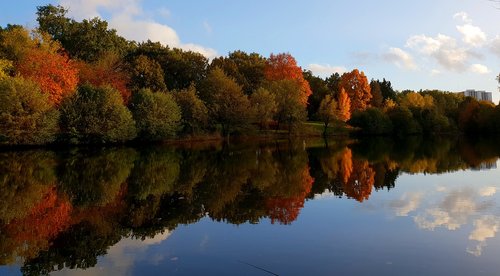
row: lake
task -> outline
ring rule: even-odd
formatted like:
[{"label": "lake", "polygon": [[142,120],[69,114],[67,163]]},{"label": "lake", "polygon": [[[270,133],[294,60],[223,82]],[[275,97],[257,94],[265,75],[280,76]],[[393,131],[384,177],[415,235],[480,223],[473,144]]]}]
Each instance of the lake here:
[{"label": "lake", "polygon": [[52,150],[29,149],[0,152],[0,275],[231,275],[500,275],[500,239],[496,237],[500,224],[500,170],[498,166],[500,147],[497,139],[435,138],[409,137],[403,140],[376,138],[346,141],[306,140],[225,144],[215,143],[152,146],[145,148],[114,147],[106,148],[72,148]]}]

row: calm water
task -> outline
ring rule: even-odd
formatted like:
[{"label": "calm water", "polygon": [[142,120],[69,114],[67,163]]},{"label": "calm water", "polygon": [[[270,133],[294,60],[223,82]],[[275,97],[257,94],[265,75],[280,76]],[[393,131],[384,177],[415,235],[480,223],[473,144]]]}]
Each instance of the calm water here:
[{"label": "calm water", "polygon": [[414,137],[401,141],[375,139],[353,142],[302,141],[247,145],[201,145],[178,147],[160,146],[143,149],[123,148],[77,149],[53,151],[31,150],[0,153],[0,275],[40,274],[71,275],[281,275],[500,275],[500,238],[496,237],[500,226],[500,171],[497,167],[500,145],[497,140],[467,141],[463,139],[423,139]]}]

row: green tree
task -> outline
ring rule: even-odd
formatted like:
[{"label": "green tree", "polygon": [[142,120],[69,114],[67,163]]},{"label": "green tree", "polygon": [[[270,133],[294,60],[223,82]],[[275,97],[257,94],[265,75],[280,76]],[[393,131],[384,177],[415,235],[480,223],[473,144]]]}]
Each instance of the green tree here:
[{"label": "green tree", "polygon": [[41,31],[46,32],[52,36],[52,38],[60,42],[65,50],[69,53],[70,57],[80,59],[88,62],[97,61],[106,51],[112,51],[123,55],[130,46],[126,39],[117,35],[116,30],[112,29],[108,29],[108,23],[96,17],[88,20],[84,19],[81,23],[66,17],[67,9],[61,6],[46,5],[37,7],[37,20]]},{"label": "green tree", "polygon": [[422,129],[418,123],[413,117],[412,113],[407,107],[401,106],[397,106],[392,108],[387,111],[387,114],[392,122],[394,134],[400,136],[412,134],[421,133]]},{"label": "green tree", "polygon": [[329,124],[334,121],[337,117],[338,116],[337,103],[334,98],[330,95],[326,95],[324,99],[321,102],[318,112],[318,116],[320,119],[324,124],[324,128],[323,135],[327,136],[326,135]]},{"label": "green tree", "polygon": [[349,124],[354,127],[360,128],[360,132],[363,134],[373,134],[377,135],[382,134],[388,134],[392,132],[393,128],[391,121],[387,115],[377,108],[370,107],[364,111],[357,111],[353,113],[351,118]]},{"label": "green tree", "polygon": [[379,108],[383,106],[383,101],[384,99],[382,93],[381,87],[378,81],[373,80],[370,82],[371,92],[372,96],[370,104],[375,107]]},{"label": "green tree", "polygon": [[130,66],[131,68],[131,81],[133,89],[138,90],[144,88],[150,89],[153,91],[166,91],[167,87],[165,83],[163,70],[160,65],[157,61],[148,57],[144,55],[139,55],[133,59]]},{"label": "green tree", "polygon": [[229,53],[228,57],[218,57],[211,61],[210,68],[220,67],[227,75],[235,79],[238,84],[241,85],[245,94],[250,95],[260,87],[265,79],[264,72],[266,64],[266,59],[257,53],[251,53],[249,54],[239,50]]},{"label": "green tree", "polygon": [[301,84],[293,80],[280,80],[278,81],[272,81],[267,84],[266,87],[275,97],[277,105],[277,111],[275,115],[275,118],[277,122],[277,129],[280,125],[283,122],[288,124],[290,133],[293,127],[307,119],[307,112],[305,107],[302,102],[303,92]]},{"label": "green tree", "polygon": [[59,113],[50,102],[47,94],[41,92],[40,88],[33,82],[17,77],[7,77],[0,80],[0,143],[17,144],[45,144],[54,141],[58,128],[58,121]]},{"label": "green tree", "polygon": [[136,127],[131,113],[124,105],[120,93],[116,90],[109,87],[94,87],[90,85],[84,85],[79,87],[75,94],[63,101],[61,108],[61,128],[67,139],[72,143],[109,143],[124,142],[135,138],[136,134]]},{"label": "green tree", "polygon": [[252,118],[250,103],[247,96],[243,92],[241,86],[237,84],[234,80],[226,75],[223,70],[217,67],[210,72],[202,84],[202,99],[204,99],[207,105],[211,119],[217,124],[221,126],[223,135],[228,135],[235,131],[238,128],[247,126]]},{"label": "green tree", "polygon": [[258,88],[250,97],[250,101],[251,105],[254,109],[254,113],[256,117],[256,119],[259,124],[261,128],[267,128],[269,122],[273,117],[276,111],[277,107],[274,95],[270,93],[267,89],[263,88]]},{"label": "green tree", "polygon": [[188,133],[196,133],[205,127],[208,122],[208,110],[205,104],[199,97],[193,84],[189,88],[178,91],[179,92],[174,91],[173,95],[181,111],[181,121],[183,132]]},{"label": "green tree", "polygon": [[313,75],[311,71],[304,71],[304,77],[308,82],[311,88],[312,92],[308,99],[307,112],[308,110],[308,117],[311,119],[320,119],[316,118],[321,102],[327,95],[334,96],[335,92],[329,88],[328,82],[321,78]]},{"label": "green tree", "polygon": [[150,90],[144,89],[134,93],[130,106],[138,131],[138,138],[142,140],[157,141],[164,139],[170,136],[174,136],[180,125],[181,115],[181,110],[170,93],[160,92],[154,93]]}]

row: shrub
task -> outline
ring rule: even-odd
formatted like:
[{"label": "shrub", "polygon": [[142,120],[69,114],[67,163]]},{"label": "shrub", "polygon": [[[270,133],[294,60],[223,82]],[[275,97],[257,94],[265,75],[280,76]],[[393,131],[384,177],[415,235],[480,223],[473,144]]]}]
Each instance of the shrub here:
[{"label": "shrub", "polygon": [[17,145],[22,144],[44,144],[52,142],[55,139],[58,128],[57,124],[59,115],[58,111],[53,107],[49,100],[49,96],[41,92],[40,88],[34,82],[20,78],[15,78],[7,77],[0,80],[0,143]]},{"label": "shrub", "polygon": [[349,122],[351,126],[360,128],[360,133],[365,134],[387,134],[392,132],[392,125],[391,121],[388,116],[379,109],[375,108],[369,108],[363,111],[357,111],[353,113],[352,117]]},{"label": "shrub", "polygon": [[65,135],[64,139],[72,143],[112,143],[128,141],[136,137],[136,127],[130,111],[124,106],[122,98],[118,91],[109,87],[101,87],[97,88],[90,85],[84,85],[79,87],[77,93],[64,100],[61,109],[61,128]]},{"label": "shrub", "polygon": [[130,107],[137,126],[139,139],[153,141],[161,140],[174,135],[179,128],[181,117],[181,111],[171,94],[162,92],[153,93],[148,89],[143,89],[133,95]]}]

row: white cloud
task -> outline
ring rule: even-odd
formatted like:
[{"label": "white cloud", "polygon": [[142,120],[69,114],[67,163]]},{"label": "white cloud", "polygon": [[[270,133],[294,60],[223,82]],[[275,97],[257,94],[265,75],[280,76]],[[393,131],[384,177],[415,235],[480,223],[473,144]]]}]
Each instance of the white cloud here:
[{"label": "white cloud", "polygon": [[469,54],[466,48],[457,46],[456,40],[453,38],[439,33],[436,37],[431,37],[424,35],[416,35],[412,36],[407,40],[406,47],[414,50],[424,55],[431,57],[442,66],[447,69],[453,71],[464,71],[466,68],[466,64]]},{"label": "white cloud", "polygon": [[474,73],[481,74],[486,74],[490,73],[490,70],[485,65],[479,64],[474,64],[470,66],[470,71]]},{"label": "white cloud", "polygon": [[430,72],[431,76],[436,76],[441,74],[441,71],[436,69],[432,69]]},{"label": "white cloud", "polygon": [[[217,56],[217,52],[213,49],[205,47],[201,45],[190,43],[183,43],[175,30],[167,25],[156,22],[151,18],[148,18],[140,5],[141,0],[60,0],[60,4],[68,8],[70,15],[78,19],[90,18],[98,16],[101,17],[101,13],[104,11],[110,14],[109,23],[110,27],[116,29],[118,34],[128,39],[141,42],[149,39],[154,42],[159,42],[165,45],[198,52],[209,58],[213,58]],[[170,12],[163,7],[158,13],[165,15],[170,16]]]},{"label": "white cloud", "polygon": [[500,58],[500,36],[497,35],[494,39],[492,39],[489,45],[489,47],[491,51],[492,52]]},{"label": "white cloud", "polygon": [[494,216],[490,215],[485,215],[474,221],[474,227],[473,231],[469,234],[469,240],[476,241],[478,242],[476,246],[472,248],[467,247],[467,252],[476,256],[481,256],[483,248],[487,245],[486,240],[490,238],[494,238],[498,230],[500,223],[498,218]]},{"label": "white cloud", "polygon": [[337,73],[341,74],[347,71],[346,67],[340,66],[332,66],[328,64],[324,65],[318,64],[313,64],[315,63],[307,65],[307,69],[310,70],[314,74],[319,76],[326,77],[331,75],[335,73]]},{"label": "white cloud", "polygon": [[471,23],[472,21],[469,17],[467,13],[463,11],[462,11],[460,12],[459,12],[455,14],[454,14],[453,18],[462,20],[463,22],[467,23]]},{"label": "white cloud", "polygon": [[496,187],[491,187],[491,186],[489,187],[484,187],[480,189],[479,190],[479,195],[485,197],[494,196],[492,195],[496,194]]},{"label": "white cloud", "polygon": [[487,38],[485,33],[478,27],[470,24],[466,24],[461,26],[457,26],[457,30],[461,33],[463,37],[462,39],[465,43],[470,45],[474,47],[477,47],[482,45],[486,42]]},{"label": "white cloud", "polygon": [[399,48],[397,48],[391,47],[388,52],[383,55],[383,58],[388,61],[396,65],[397,67],[406,69],[410,70],[414,70],[418,69],[417,65],[415,63],[413,58],[410,54]]},{"label": "white cloud", "polygon": [[166,230],[164,233],[158,234],[152,238],[147,238],[143,240],[130,238],[124,238],[108,249],[106,255],[100,257],[97,265],[93,267],[84,270],[78,269],[73,269],[65,268],[55,273],[57,275],[69,275],[73,276],[88,275],[130,275],[133,267],[136,262],[146,261],[153,265],[158,265],[160,262],[165,260],[166,254],[148,254],[148,250],[151,246],[160,244],[168,238],[172,233]]},{"label": "white cloud", "polygon": [[491,207],[491,202],[481,202],[478,197],[480,195],[475,190],[469,189],[452,190],[448,193],[440,204],[429,209],[423,214],[417,215],[414,220],[418,227],[422,229],[433,230],[438,227],[443,227],[449,230],[456,230],[468,222],[469,218],[474,215]]},{"label": "white cloud", "polygon": [[409,213],[416,210],[419,206],[422,199],[423,194],[421,193],[414,193],[414,194],[407,195],[409,194],[404,194],[401,199],[392,201],[389,206],[396,211],[396,216],[408,216]]}]

